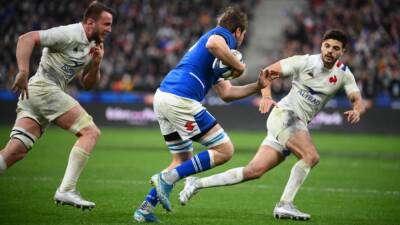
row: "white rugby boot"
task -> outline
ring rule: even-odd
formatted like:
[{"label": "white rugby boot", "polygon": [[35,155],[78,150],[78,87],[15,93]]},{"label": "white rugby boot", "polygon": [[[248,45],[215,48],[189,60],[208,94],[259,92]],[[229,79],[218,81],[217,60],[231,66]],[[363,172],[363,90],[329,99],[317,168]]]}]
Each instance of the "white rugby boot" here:
[{"label": "white rugby boot", "polygon": [[73,206],[77,208],[87,209],[91,209],[95,207],[95,203],[83,199],[79,192],[77,190],[73,190],[64,192],[61,192],[58,188],[54,196],[54,200],[57,205],[59,204],[64,205],[69,205]]},{"label": "white rugby boot", "polygon": [[196,181],[200,178],[194,177],[187,177],[185,180],[185,185],[183,189],[179,194],[179,200],[181,204],[181,205],[185,205],[189,201],[191,197],[197,193],[199,189],[196,183]]},{"label": "white rugby boot", "polygon": [[303,220],[309,220],[311,216],[309,214],[299,211],[293,203],[289,202],[284,202],[282,201],[278,203],[277,204],[274,209],[273,212],[274,217],[278,219],[284,219]]}]

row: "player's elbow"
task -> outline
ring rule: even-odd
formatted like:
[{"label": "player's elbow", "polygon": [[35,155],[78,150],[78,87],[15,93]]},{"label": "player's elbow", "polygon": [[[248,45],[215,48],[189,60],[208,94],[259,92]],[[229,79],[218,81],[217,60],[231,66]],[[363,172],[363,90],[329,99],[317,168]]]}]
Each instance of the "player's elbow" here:
[{"label": "player's elbow", "polygon": [[235,101],[235,99],[228,95],[223,95],[221,96],[220,96],[222,100],[226,103],[232,102],[234,99]]},{"label": "player's elbow", "polygon": [[222,100],[227,103],[231,102],[231,101],[235,100],[234,96],[233,96],[229,93],[232,93],[228,90],[224,90],[224,91],[219,92],[219,95]]}]

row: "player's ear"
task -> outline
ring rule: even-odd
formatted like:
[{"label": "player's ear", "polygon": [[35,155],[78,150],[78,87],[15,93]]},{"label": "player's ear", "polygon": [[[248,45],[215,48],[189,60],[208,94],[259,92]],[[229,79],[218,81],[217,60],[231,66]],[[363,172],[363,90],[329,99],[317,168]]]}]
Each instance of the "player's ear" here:
[{"label": "player's ear", "polygon": [[236,34],[237,38],[238,37],[241,35],[242,31],[242,29],[238,27],[238,28],[235,29],[234,34]]},{"label": "player's ear", "polygon": [[242,29],[238,27],[238,28],[235,29],[233,33],[233,34],[235,38],[239,38],[240,37],[242,33]]},{"label": "player's ear", "polygon": [[86,21],[86,23],[90,26],[94,26],[95,24],[95,20],[92,18],[88,18]]}]

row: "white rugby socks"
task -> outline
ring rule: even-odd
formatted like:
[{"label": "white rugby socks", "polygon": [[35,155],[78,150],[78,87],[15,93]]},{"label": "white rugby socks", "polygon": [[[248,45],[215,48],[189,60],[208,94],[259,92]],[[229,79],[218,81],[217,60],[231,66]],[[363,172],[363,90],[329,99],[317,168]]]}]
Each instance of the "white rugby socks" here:
[{"label": "white rugby socks", "polygon": [[197,183],[199,188],[203,188],[219,186],[233,185],[234,184],[239,183],[244,180],[243,179],[243,171],[244,167],[237,167],[239,168],[234,168],[222,173],[217,174],[210,176],[198,179]]},{"label": "white rugby socks", "polygon": [[68,165],[67,166],[64,177],[61,184],[59,188],[60,191],[63,192],[69,191],[75,189],[77,181],[79,177],[89,158],[89,154],[85,152],[82,148],[75,146],[74,146],[71,151],[69,157]]},{"label": "white rugby socks", "polygon": [[6,172],[7,166],[3,156],[0,154],[0,174],[2,174],[5,170]]},{"label": "white rugby socks", "polygon": [[310,165],[309,165],[302,160],[299,160],[292,168],[290,176],[283,193],[281,197],[281,201],[288,202],[293,202],[295,196],[300,187],[303,183],[311,169]]}]

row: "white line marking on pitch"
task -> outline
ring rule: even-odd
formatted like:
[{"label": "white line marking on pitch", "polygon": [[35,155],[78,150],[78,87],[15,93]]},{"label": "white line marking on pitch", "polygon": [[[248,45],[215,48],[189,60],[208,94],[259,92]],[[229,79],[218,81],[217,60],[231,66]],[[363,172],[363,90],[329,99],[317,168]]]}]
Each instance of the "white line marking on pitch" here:
[{"label": "white line marking on pitch", "polygon": [[[301,190],[310,191],[314,192],[315,191],[325,192],[344,193],[372,194],[379,195],[393,195],[398,196],[400,195],[400,191],[381,190],[365,189],[354,189],[342,188],[320,187],[302,187]],[[0,177],[0,181],[12,181],[23,182],[27,181],[32,182],[30,181],[49,182],[59,182],[58,177],[57,179],[49,177],[27,177],[5,176]],[[125,184],[144,185],[148,185],[148,182],[144,181],[132,180],[123,180],[113,179],[109,180],[101,179],[85,179],[80,182],[87,183],[98,183]],[[239,185],[235,187],[240,187],[247,188],[250,186],[254,186],[258,188],[267,189],[275,189],[279,187],[268,185],[260,185],[247,183],[244,185]]]}]

